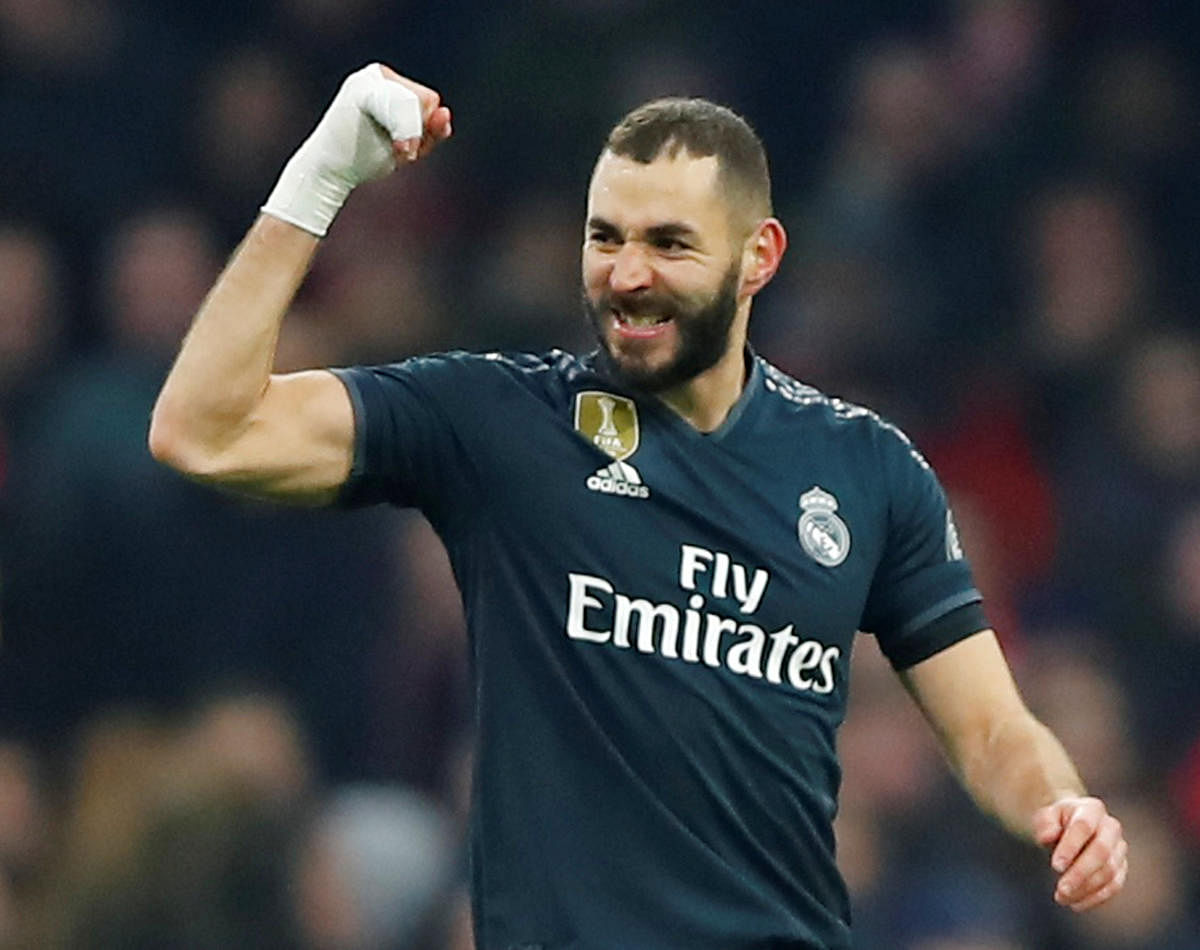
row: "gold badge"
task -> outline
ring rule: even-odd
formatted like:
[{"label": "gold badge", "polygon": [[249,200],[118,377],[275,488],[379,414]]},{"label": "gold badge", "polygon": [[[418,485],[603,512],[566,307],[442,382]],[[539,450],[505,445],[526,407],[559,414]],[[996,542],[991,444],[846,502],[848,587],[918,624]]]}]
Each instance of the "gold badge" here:
[{"label": "gold badge", "polygon": [[598,391],[585,391],[577,394],[575,403],[574,426],[589,441],[614,459],[623,460],[632,455],[638,448],[640,435],[636,406],[632,399]]}]

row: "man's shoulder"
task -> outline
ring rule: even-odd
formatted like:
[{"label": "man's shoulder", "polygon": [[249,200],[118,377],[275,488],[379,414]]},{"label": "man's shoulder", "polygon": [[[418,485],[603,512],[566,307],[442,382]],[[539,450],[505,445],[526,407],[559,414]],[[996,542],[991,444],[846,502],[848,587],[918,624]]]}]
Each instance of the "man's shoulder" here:
[{"label": "man's shoulder", "polygon": [[800,427],[807,436],[823,432],[833,439],[844,440],[867,445],[885,457],[908,457],[922,468],[929,468],[928,463],[916,447],[912,439],[899,427],[874,409],[828,393],[796,379],[758,356],[763,388],[772,403],[772,416],[780,425]]},{"label": "man's shoulder", "polygon": [[515,381],[531,387],[540,387],[585,376],[592,372],[590,358],[577,356],[560,349],[552,349],[543,352],[454,350],[409,357],[392,363],[370,366],[360,366],[333,370],[340,375],[347,374],[357,376],[365,374],[387,379],[410,380],[432,389],[502,381]]},{"label": "man's shoulder", "polygon": [[440,368],[451,372],[457,371],[469,374],[497,375],[532,379],[549,375],[563,377],[570,377],[591,371],[590,358],[578,356],[561,349],[555,348],[540,352],[499,350],[485,351],[454,350],[413,357],[395,365],[408,367],[417,372],[428,371],[435,372]]},{"label": "man's shoulder", "polygon": [[522,351],[509,351],[461,352],[454,355],[458,359],[514,376],[528,378],[555,377],[570,379],[592,373],[594,369],[591,356],[581,356],[556,348],[540,352]]},{"label": "man's shoulder", "polygon": [[788,374],[758,355],[757,360],[761,374],[763,387],[774,400],[774,407],[783,417],[793,417],[805,424],[860,429],[865,432],[886,431],[897,433],[904,439],[903,433],[873,409],[825,392]]}]

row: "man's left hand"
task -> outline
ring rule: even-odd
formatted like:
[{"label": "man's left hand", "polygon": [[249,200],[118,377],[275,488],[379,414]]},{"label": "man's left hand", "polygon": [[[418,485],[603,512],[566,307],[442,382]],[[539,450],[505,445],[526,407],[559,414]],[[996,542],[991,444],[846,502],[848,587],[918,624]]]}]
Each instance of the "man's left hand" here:
[{"label": "man's left hand", "polygon": [[1033,835],[1038,844],[1051,850],[1051,865],[1060,875],[1054,897],[1058,903],[1079,912],[1098,906],[1116,895],[1124,886],[1128,868],[1127,854],[1128,848],[1120,822],[1110,814],[1102,801],[1093,797],[1066,797],[1037,810],[1032,817]]}]

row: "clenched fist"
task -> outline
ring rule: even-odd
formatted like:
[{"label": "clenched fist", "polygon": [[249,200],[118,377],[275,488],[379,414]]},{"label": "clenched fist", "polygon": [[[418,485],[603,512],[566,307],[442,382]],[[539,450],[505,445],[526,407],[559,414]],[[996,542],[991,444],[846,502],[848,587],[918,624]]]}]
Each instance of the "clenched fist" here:
[{"label": "clenched fist", "polygon": [[373,63],[348,76],[313,132],[292,157],[262,209],[266,213],[323,237],[352,189],[362,183],[392,172],[398,158],[411,161],[424,155],[451,134],[451,116],[437,92],[403,77],[383,64]]}]

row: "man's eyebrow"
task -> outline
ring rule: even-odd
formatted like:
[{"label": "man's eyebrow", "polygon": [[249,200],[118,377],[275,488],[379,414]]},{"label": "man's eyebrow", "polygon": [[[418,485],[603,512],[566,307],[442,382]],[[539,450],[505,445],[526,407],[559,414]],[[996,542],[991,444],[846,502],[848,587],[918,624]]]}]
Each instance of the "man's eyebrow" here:
[{"label": "man's eyebrow", "polygon": [[650,241],[669,239],[683,239],[695,240],[698,236],[698,232],[692,227],[682,222],[668,222],[653,226],[646,229],[645,235]]},{"label": "man's eyebrow", "polygon": [[[698,236],[697,229],[683,222],[675,221],[669,221],[646,228],[642,236],[649,241],[686,238],[694,241]],[[586,221],[588,230],[614,235],[618,235],[622,232],[615,224],[599,216],[593,216]]]}]

